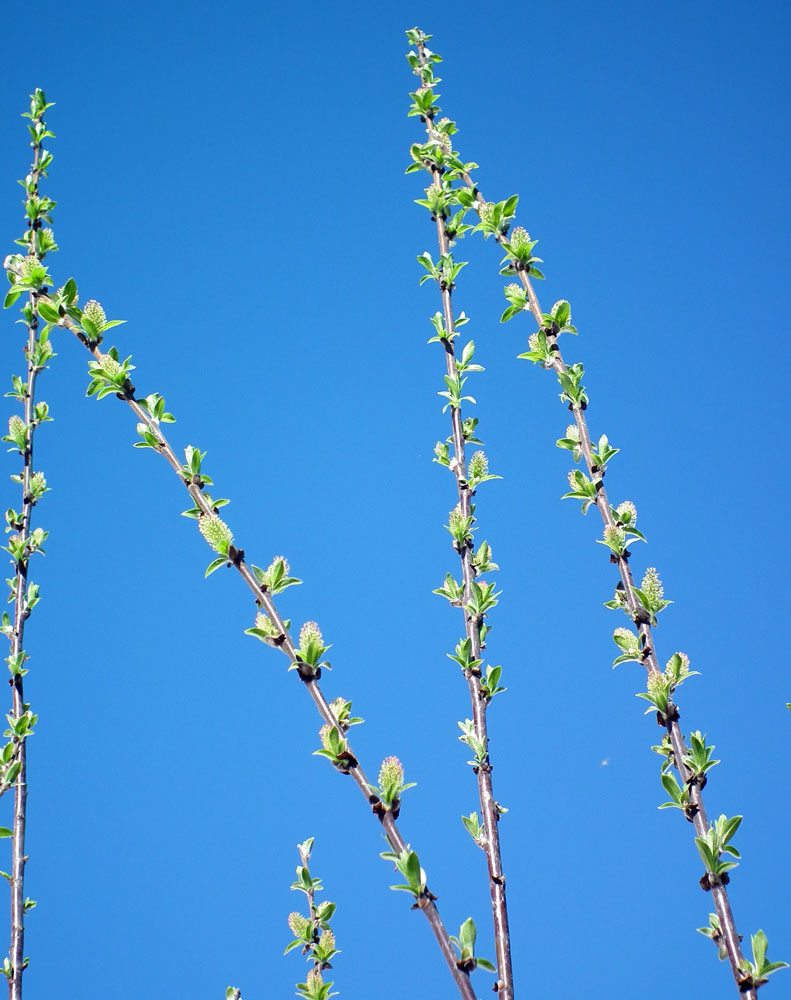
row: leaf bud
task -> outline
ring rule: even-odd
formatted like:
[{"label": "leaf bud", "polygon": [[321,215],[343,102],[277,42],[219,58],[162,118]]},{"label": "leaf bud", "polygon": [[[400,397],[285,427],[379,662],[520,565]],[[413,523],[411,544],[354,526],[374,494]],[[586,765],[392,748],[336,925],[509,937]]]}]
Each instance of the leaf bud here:
[{"label": "leaf bud", "polygon": [[9,437],[16,439],[24,436],[26,428],[26,426],[22,418],[15,414],[9,418],[8,427]]},{"label": "leaf bud", "polygon": [[470,458],[468,466],[468,477],[471,479],[480,479],[488,474],[488,460],[485,454],[482,450],[478,450]]},{"label": "leaf bud", "polygon": [[639,639],[637,635],[629,629],[624,627],[617,627],[613,633],[613,639],[622,648],[633,652],[639,650]]},{"label": "leaf bud", "polygon": [[199,530],[210,546],[221,555],[226,555],[233,538],[232,532],[225,522],[216,515],[208,515],[204,514],[199,517]]},{"label": "leaf bud", "polygon": [[320,629],[317,623],[313,621],[309,621],[304,623],[300,630],[299,641],[300,650],[304,650],[311,641],[323,646],[323,637]]},{"label": "leaf bud", "polygon": [[486,202],[479,207],[479,214],[481,222],[485,224],[492,224],[494,220],[495,204],[491,202]]},{"label": "leaf bud", "polygon": [[308,989],[309,995],[317,1000],[323,993],[324,981],[319,969],[314,968],[309,971],[306,978],[306,984]]},{"label": "leaf bud", "polygon": [[295,911],[289,914],[288,919],[288,925],[295,937],[300,938],[303,936],[304,932],[310,925],[310,921],[303,915]]},{"label": "leaf bud", "polygon": [[454,537],[459,534],[464,530],[467,520],[464,515],[462,509],[461,504],[457,504],[449,515],[449,527]]},{"label": "leaf bud", "polygon": [[667,662],[664,674],[674,687],[682,683],[690,674],[689,666],[690,662],[689,658],[685,653],[677,652]]},{"label": "leaf bud", "polygon": [[378,778],[380,791],[383,801],[389,805],[399,796],[404,786],[404,770],[400,761],[395,755],[383,759]]},{"label": "leaf bud", "polygon": [[321,933],[319,940],[319,946],[323,951],[328,952],[335,949],[335,936],[333,932],[329,927]]},{"label": "leaf bud", "polygon": [[339,697],[332,700],[329,704],[330,709],[334,717],[341,723],[344,714],[348,715],[346,698]]},{"label": "leaf bud", "polygon": [[662,601],[664,592],[660,577],[654,567],[649,567],[646,571],[642,580],[641,589],[652,604],[657,604]]},{"label": "leaf bud", "polygon": [[519,250],[527,245],[531,242],[529,234],[523,227],[519,226],[512,231],[510,239],[510,244],[513,249]]},{"label": "leaf bud", "polygon": [[121,371],[121,367],[118,361],[108,353],[102,356],[98,362],[99,369],[104,377],[112,381],[118,376]]},{"label": "leaf bud", "polygon": [[437,130],[431,130],[431,141],[440,147],[448,153],[452,152],[452,142],[451,138],[447,133]]},{"label": "leaf bud", "polygon": [[282,556],[275,556],[267,569],[266,574],[270,578],[278,562],[282,562],[283,566],[283,575],[288,576],[290,572],[290,566],[288,560]]},{"label": "leaf bud", "polygon": [[98,301],[94,300],[89,300],[84,306],[82,311],[83,317],[89,320],[93,325],[98,333],[102,332],[107,322],[106,315],[104,310]]},{"label": "leaf bud", "polygon": [[36,270],[45,267],[36,256],[31,254],[24,257],[19,264],[19,274],[23,281],[27,281],[36,276]]},{"label": "leaf bud", "polygon": [[255,627],[259,629],[268,636],[273,638],[281,635],[280,630],[276,624],[263,612],[259,612],[256,617],[255,622]]},{"label": "leaf bud", "polygon": [[55,252],[58,250],[58,246],[55,240],[53,229],[48,227],[42,230],[39,237],[40,248],[42,253]]},{"label": "leaf bud", "polygon": [[30,491],[34,498],[38,499],[47,491],[46,478],[42,472],[35,472],[31,478],[30,483]]}]

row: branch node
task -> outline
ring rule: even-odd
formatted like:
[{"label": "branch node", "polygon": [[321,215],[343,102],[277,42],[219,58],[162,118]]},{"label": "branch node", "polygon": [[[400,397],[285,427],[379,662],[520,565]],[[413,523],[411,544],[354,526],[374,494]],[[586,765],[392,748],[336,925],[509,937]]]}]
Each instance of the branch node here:
[{"label": "branch node", "polygon": [[699,884],[704,891],[709,892],[714,888],[724,886],[730,883],[729,873],[725,872],[720,875],[715,874],[707,871],[699,880]]},{"label": "branch node", "polygon": [[321,668],[305,662],[297,658],[294,662],[300,680],[307,684],[320,679],[321,675]]},{"label": "branch node", "polygon": [[692,802],[684,806],[684,815],[688,822],[693,823],[694,821],[694,817],[699,811],[699,804]]},{"label": "branch node", "polygon": [[345,774],[349,774],[352,769],[358,767],[359,763],[354,754],[347,750],[339,752],[333,764],[340,773]]}]

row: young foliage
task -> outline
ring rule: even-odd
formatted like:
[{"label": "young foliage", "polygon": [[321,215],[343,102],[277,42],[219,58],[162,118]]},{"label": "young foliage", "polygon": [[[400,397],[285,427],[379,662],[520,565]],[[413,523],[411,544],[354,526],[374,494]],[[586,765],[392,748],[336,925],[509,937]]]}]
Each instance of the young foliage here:
[{"label": "young foliage", "polygon": [[[203,468],[206,453],[190,445],[185,450],[183,463],[176,455],[161,426],[175,421],[158,392],[139,397],[129,375],[133,368],[130,358],[120,362],[117,350],[112,346],[106,354],[99,349],[103,332],[121,321],[108,321],[93,299],[87,316],[79,307],[76,281],[69,279],[56,293],[48,293],[43,269],[12,257],[5,262],[12,289],[11,304],[26,290],[45,306],[48,322],[43,333],[56,326],[72,333],[91,354],[89,394],[100,399],[114,395],[134,412],[140,444],[164,458],[189,494],[192,506],[183,514],[196,520],[201,535],[217,556],[209,566],[206,576],[225,565],[235,569],[253,594],[258,610],[254,627],[246,631],[286,655],[326,725],[337,735],[328,737],[334,763],[343,762],[338,770],[350,775],[370,805],[371,785],[342,733],[362,720],[350,717],[350,703],[340,698],[329,704],[318,684],[322,669],[330,667],[323,655],[329,649],[316,622],[305,622],[296,641],[291,638],[290,621],[281,616],[274,602],[276,595],[301,581],[291,575],[286,559],[277,556],[266,571],[247,562],[244,550],[235,545],[231,528],[217,513],[229,501],[212,499],[205,488],[214,484]],[[461,997],[475,1000],[468,976],[458,965],[450,938],[440,918],[433,895],[424,886],[419,905],[429,923]],[[408,786],[402,784],[397,792],[390,783],[384,791],[390,798],[388,809],[377,796],[374,810],[393,853],[400,856],[409,849],[396,824],[397,801]],[[330,994],[330,984],[324,983],[320,970],[313,969],[299,987],[310,1000],[321,1000]],[[18,739],[29,735],[36,717],[16,713],[14,720]],[[14,449],[30,450],[26,431],[14,423]],[[21,650],[9,658],[9,664],[21,683],[25,653]],[[9,980],[21,979],[22,964],[7,959],[4,968]],[[22,546],[13,535],[8,544],[16,561],[25,560]],[[39,529],[31,533],[29,544],[38,551],[47,534]],[[14,923],[13,955],[21,945],[21,916]],[[27,397],[23,380],[14,379],[14,398]],[[34,369],[44,354],[39,350],[31,353]],[[24,592],[30,605],[38,598],[34,591]],[[461,269],[441,261],[451,275]],[[20,913],[34,904],[20,899]],[[15,896],[21,891],[21,876],[14,884]],[[36,411],[36,420],[46,419],[46,411]],[[40,494],[46,489],[42,480],[34,488]],[[14,847],[22,866],[26,858]],[[229,987],[232,997],[237,989]]]},{"label": "young foliage", "polygon": [[304,983],[297,983],[297,995],[308,1000],[320,1000],[338,994],[331,992],[332,982],[324,982],[323,973],[332,968],[332,960],[341,952],[336,947],[335,935],[330,925],[337,906],[331,901],[316,902],[316,894],[324,890],[320,878],[312,876],[308,867],[314,841],[312,837],[297,846],[301,864],[296,869],[296,879],[291,886],[292,891],[301,892],[305,897],[307,916],[297,910],[289,914],[288,922],[293,938],[285,949],[284,955],[299,947],[312,966]]},{"label": "young foliage", "polygon": [[45,124],[44,115],[52,106],[41,89],[35,89],[26,113],[34,160],[23,182],[26,231],[15,241],[25,252],[9,255],[3,262],[10,286],[3,305],[8,309],[24,296],[21,322],[26,331],[26,375],[12,375],[12,390],[5,395],[22,406],[22,415],[14,414],[9,419],[7,435],[3,439],[21,459],[21,471],[10,476],[21,488],[21,509],[8,508],[5,515],[7,540],[4,550],[9,554],[13,574],[7,582],[12,612],[2,615],[2,631],[10,643],[7,663],[11,677],[12,705],[6,717],[5,743],[0,750],[0,796],[14,788],[13,829],[0,828],[0,839],[11,839],[11,864],[8,879],[11,896],[10,916],[11,934],[8,956],[3,960],[2,971],[8,982],[10,1000],[21,1000],[24,971],[28,963],[24,948],[25,916],[37,903],[24,895],[25,878],[28,774],[26,740],[34,734],[37,717],[25,700],[23,680],[27,672],[24,639],[26,621],[40,601],[39,585],[30,579],[30,558],[41,553],[49,532],[32,525],[33,509],[49,489],[44,473],[33,466],[35,432],[42,423],[50,421],[47,403],[35,401],[37,378],[55,355],[49,337],[52,321],[59,316],[46,298],[50,281],[45,256],[59,250],[49,223],[56,203],[40,193],[39,186],[54,158],[42,145],[46,139],[55,137]]},{"label": "young foliage", "polygon": [[[37,89],[28,114],[35,163],[23,183],[27,233],[16,242],[26,251],[6,258],[7,308],[27,296],[21,315],[28,332],[26,377],[14,375],[9,396],[22,405],[24,413],[11,416],[5,441],[24,466],[12,479],[22,486],[21,510],[6,510],[7,551],[14,574],[9,584],[13,614],[4,613],[1,630],[11,643],[8,658],[13,700],[0,758],[0,795],[15,787],[14,829],[0,828],[0,838],[12,839],[12,934],[10,950],[2,965],[12,1000],[21,1000],[24,915],[37,904],[22,895],[25,855],[26,742],[38,719],[21,697],[27,657],[22,644],[24,622],[39,602],[39,586],[27,578],[30,557],[43,551],[48,532],[31,525],[31,510],[48,490],[44,475],[32,467],[34,431],[49,418],[46,404],[34,402],[34,380],[52,358],[51,331],[70,331],[90,353],[88,396],[117,398],[130,407],[138,423],[135,447],[151,450],[165,459],[188,492],[192,506],[185,511],[215,555],[204,575],[225,567],[236,570],[252,593],[256,604],[255,624],[245,632],[286,656],[322,718],[317,755],[326,757],[337,771],[353,779],[383,829],[389,848],[382,856],[393,862],[403,881],[390,888],[407,893],[426,916],[462,998],[475,1000],[468,976],[479,967],[498,974],[494,988],[501,1000],[514,1000],[510,939],[498,825],[505,810],[493,797],[486,712],[499,692],[502,668],[484,662],[490,615],[501,593],[481,576],[497,570],[488,541],[473,542],[477,528],[475,490],[494,478],[483,448],[468,456],[467,445],[478,445],[477,420],[462,413],[477,401],[465,389],[470,376],[485,370],[474,361],[475,342],[458,343],[458,329],[468,321],[463,312],[454,318],[452,297],[465,262],[454,258],[453,247],[460,238],[477,232],[501,246],[500,274],[508,278],[503,324],[527,312],[538,325],[521,357],[556,373],[562,401],[574,418],[556,444],[584,466],[569,471],[567,497],[580,502],[583,515],[596,506],[603,520],[602,544],[620,576],[608,608],[626,613],[631,627],[616,628],[613,637],[620,652],[613,665],[634,661],[647,669],[646,691],[638,694],[664,730],[661,744],[653,748],[662,759],[660,780],[669,800],[658,807],[679,809],[694,827],[696,846],[705,868],[701,888],[712,893],[715,909],[702,933],[713,941],[721,958],[729,960],[739,992],[749,1000],[785,962],[769,962],[763,930],[752,936],[752,961],[743,957],[726,887],[740,855],[732,843],[742,816],[707,820],[701,793],[717,760],[701,731],[682,735],[674,693],[693,672],[684,653],[675,653],[660,671],[652,631],[669,604],[656,568],[647,567],[638,588],[630,564],[632,542],[647,540],[636,527],[637,509],[628,501],[612,507],[603,481],[617,452],[604,434],[592,439],[585,414],[590,402],[582,363],[565,364],[558,343],[562,334],[577,335],[568,300],[559,299],[543,313],[531,282],[545,278],[534,250],[538,242],[514,222],[519,196],[488,203],[469,175],[478,165],[464,161],[454,148],[455,122],[439,118],[436,66],[441,58],[427,47],[430,37],[416,28],[406,32],[412,49],[406,59],[419,81],[407,114],[426,124],[426,141],[411,145],[408,173],[427,172],[431,182],[416,203],[427,211],[439,238],[436,260],[428,250],[416,258],[424,272],[419,283],[435,282],[443,304],[431,321],[445,364],[442,412],[450,418],[450,437],[436,443],[433,461],[453,474],[457,499],[445,526],[459,560],[459,581],[450,571],[435,592],[463,614],[464,634],[448,657],[459,666],[469,690],[472,717],[458,723],[477,783],[481,811],[462,816],[463,826],[487,859],[497,965],[475,955],[477,928],[470,916],[451,937],[442,924],[418,856],[396,827],[404,791],[412,787],[397,756],[384,759],[375,786],[367,779],[348,741],[349,729],[364,720],[351,715],[351,702],[339,697],[328,703],[319,685],[329,648],[316,621],[305,621],[296,640],[273,599],[299,582],[283,556],[276,556],[265,570],[247,561],[219,510],[229,502],[205,492],[213,483],[202,467],[207,454],[190,445],[180,461],[160,426],[175,421],[158,392],[139,398],[131,378],[131,356],[122,361],[116,348],[100,351],[106,332],[125,321],[108,319],[102,304],[91,298],[81,309],[73,278],[53,292],[45,255],[58,249],[47,223],[56,204],[38,191],[53,157],[41,145],[50,136],[42,116],[51,105]],[[322,882],[309,871],[313,837],[298,846],[300,862],[292,889],[305,895],[307,914],[294,910],[287,920],[293,937],[285,952],[300,948],[312,966],[296,991],[305,1000],[324,1000],[335,995],[324,976],[338,952],[331,924],[335,904],[315,901]],[[225,1000],[241,1000],[240,989],[228,986]]]},{"label": "young foliage", "polygon": [[[583,382],[585,372],[581,363],[566,364],[558,344],[561,334],[579,332],[571,323],[571,306],[566,299],[559,299],[548,313],[541,309],[532,281],[545,276],[534,264],[533,250],[536,243],[522,226],[511,229],[517,205],[516,195],[502,202],[487,202],[468,168],[459,173],[467,189],[456,194],[458,204],[477,213],[479,221],[475,230],[493,238],[506,252],[499,272],[512,280],[503,288],[508,305],[501,318],[502,323],[526,313],[536,321],[538,329],[528,336],[528,351],[518,355],[554,372],[561,387],[560,400],[571,411],[574,422],[556,445],[571,451],[575,463],[584,460],[585,470],[573,470],[565,497],[580,500],[584,514],[595,505],[603,520],[603,537],[597,540],[609,550],[610,561],[617,566],[620,578],[614,597],[606,606],[627,612],[638,630],[616,628],[613,638],[621,651],[614,664],[635,660],[647,669],[647,690],[638,696],[648,701],[660,725],[666,729],[666,738],[656,750],[663,756],[662,782],[671,800],[663,805],[679,808],[694,825],[698,849],[705,843],[715,865],[730,864],[719,859],[721,851],[728,853],[726,840],[710,841],[720,828],[707,826],[701,792],[711,765],[710,752],[696,737],[688,748],[679,727],[679,711],[670,696],[691,673],[685,654],[674,654],[663,672],[658,665],[652,632],[662,611],[669,605],[655,568],[647,569],[640,587],[636,586],[629,561],[631,543],[646,538],[635,526],[636,510],[629,501],[612,507],[603,482],[610,461],[617,453],[603,434],[594,447],[586,415],[590,400]],[[742,995],[753,1000],[759,983],[758,958],[754,967],[744,961],[725,885],[728,876],[725,870],[713,892],[724,945],[736,983]],[[417,28],[410,36],[418,51],[410,57],[410,65],[430,67],[436,56],[428,52]],[[437,110],[433,103],[423,117],[430,123]],[[461,724],[466,743],[470,732]],[[669,770],[674,767],[680,782]]]},{"label": "young foliage", "polygon": [[[427,46],[429,37],[415,27],[406,34],[413,47],[406,59],[421,85],[415,95],[423,95],[423,103],[414,102],[408,114],[420,117],[426,127],[426,143],[412,145],[408,174],[422,168],[430,178],[425,198],[415,200],[428,211],[436,231],[439,255],[437,263],[427,250],[417,258],[426,273],[419,278],[421,285],[433,279],[439,286],[442,309],[431,320],[436,333],[428,343],[439,342],[443,350],[445,367],[444,388],[437,393],[446,400],[442,412],[450,415],[450,434],[445,442],[437,442],[434,461],[454,474],[457,500],[446,525],[460,562],[460,582],[447,572],[444,585],[434,591],[464,613],[465,634],[449,657],[460,665],[469,690],[472,718],[459,723],[463,734],[460,738],[471,751],[481,810],[481,834],[474,838],[487,855],[498,971],[496,989],[501,1000],[512,1000],[514,990],[506,894],[498,829],[501,811],[494,797],[488,748],[487,710],[494,695],[506,689],[499,686],[501,668],[488,667],[482,680],[483,653],[488,627],[484,620],[499,601],[495,585],[478,578],[496,569],[488,542],[482,542],[474,553],[476,507],[472,499],[481,484],[499,477],[491,473],[486,454],[481,448],[468,457],[467,444],[482,444],[474,435],[478,421],[465,418],[462,411],[477,401],[464,390],[470,374],[483,372],[483,367],[474,361],[475,343],[471,339],[460,351],[456,345],[457,327],[468,320],[464,313],[455,319],[453,299],[457,277],[467,262],[456,261],[449,246],[471,230],[498,237],[506,233],[517,202],[516,196],[496,205],[486,206],[475,228],[463,222],[471,204],[463,177],[474,164],[464,164],[453,148],[454,122],[438,118],[435,65],[438,60]],[[475,925],[470,918],[456,941],[461,968],[475,969],[469,934],[474,944]],[[462,933],[468,936],[460,945]]]}]

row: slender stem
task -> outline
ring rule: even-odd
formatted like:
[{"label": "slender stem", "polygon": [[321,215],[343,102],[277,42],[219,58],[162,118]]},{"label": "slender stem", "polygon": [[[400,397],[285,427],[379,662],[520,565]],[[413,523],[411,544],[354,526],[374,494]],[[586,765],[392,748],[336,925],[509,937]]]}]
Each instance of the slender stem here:
[{"label": "slender stem", "polygon": [[[711,889],[733,975],[743,1000],[757,1000],[757,990],[753,988],[743,989],[741,985],[745,979],[743,954],[727,890],[724,884],[718,884]],[[685,743],[677,714],[665,724],[672,746],[672,762],[682,781],[682,786],[688,787],[690,800],[694,808],[694,814],[691,819],[697,836],[702,837],[710,829],[699,784],[693,780],[693,771],[684,763],[689,751]],[[579,432],[581,450],[590,476],[601,479],[594,503],[599,511],[605,528],[615,526],[611,505],[603,481],[605,471],[595,467],[591,437],[584,410],[582,406],[570,406]],[[610,559],[617,565],[623,586],[627,607],[635,617],[642,607],[635,593],[635,583],[629,562],[629,552],[620,555],[613,553]],[[645,645],[643,662],[649,675],[662,672],[657,657],[650,623],[640,621],[637,626]],[[529,310],[541,329],[547,330],[539,301],[529,275],[523,270],[518,270],[518,276],[527,294]],[[557,336],[547,331],[547,342],[552,345],[554,358],[552,368],[557,374],[564,373],[567,369],[557,342]],[[469,175],[465,175],[465,180],[476,196],[475,208],[479,211],[486,200]]]},{"label": "slender stem", "polygon": [[[486,749],[485,761],[475,768],[482,816],[483,838],[478,842],[486,854],[498,975],[496,987],[500,1000],[513,1000],[514,990],[505,878],[503,870],[498,825],[501,812],[493,794],[492,771],[488,750],[487,711],[490,701],[480,682],[480,668],[475,672],[467,668],[464,673],[469,689],[476,740]],[[465,443],[461,407],[450,405],[454,458],[453,469],[455,474],[462,517],[471,518],[473,492],[466,477]],[[480,619],[466,609],[473,597],[472,586],[478,571],[473,562],[470,545],[458,545],[464,592],[463,614],[466,634],[474,661],[481,659]],[[443,282],[440,286],[446,337],[441,340],[444,347],[447,373],[453,379],[457,374],[457,362],[455,352],[455,328],[452,301],[452,287]],[[450,242],[444,217],[439,213],[435,218],[440,256],[449,253]],[[441,174],[436,165],[431,165],[432,187],[441,190]],[[421,67],[427,66],[425,47],[421,41],[418,51]],[[434,116],[426,116],[426,130],[430,137]]]},{"label": "slender stem", "polygon": [[[672,746],[672,762],[682,781],[682,787],[688,787],[690,800],[695,808],[692,820],[697,837],[704,837],[709,828],[708,821],[699,784],[693,780],[693,771],[684,763],[689,751],[685,743],[677,714],[665,724]],[[732,972],[738,986],[744,979],[744,959],[726,887],[720,883],[711,890],[722,930]],[[643,608],[635,593],[635,583],[627,553],[611,556],[618,568],[630,612],[635,616]],[[594,476],[595,468],[590,434],[584,411],[580,406],[573,406],[572,411],[579,432],[583,456],[590,475]],[[644,638],[646,652],[643,661],[648,673],[661,673],[650,622],[639,622],[638,630]],[[531,312],[541,328],[544,320],[536,294],[528,275],[520,270],[519,274],[527,293]],[[610,502],[602,480],[595,502],[606,528],[614,525]],[[555,357],[553,368],[556,373],[565,372],[566,366],[555,339]],[[756,1000],[757,989],[740,991],[745,1000]],[[605,474],[602,469],[597,474],[601,476]]]},{"label": "slender stem", "polygon": [[[312,886],[304,892],[308,903],[310,919],[314,935],[316,934],[316,930],[317,924],[316,920],[315,891]],[[306,850],[303,844],[299,844],[297,847],[300,858],[301,865],[307,869],[310,858],[310,852]],[[321,963],[316,960],[314,954],[314,968],[320,971]]]},{"label": "slender stem", "polygon": [[[133,411],[138,421],[145,424],[160,443],[158,451],[165,459],[189,493],[196,507],[206,516],[216,513],[209,500],[194,483],[185,481],[181,473],[182,466],[158,424],[140,405],[131,390],[122,397]],[[263,609],[285,638],[279,647],[292,663],[299,661],[299,653],[275,605],[271,592],[256,579],[241,550],[237,550],[236,556],[228,565],[233,565],[254,595],[257,605]],[[427,919],[462,997],[466,1000],[475,1000],[468,974],[458,968],[456,955],[431,894],[427,892],[415,902]],[[318,683],[318,678],[298,673],[322,720],[332,726],[337,726],[338,722]],[[409,848],[391,812],[384,812],[379,818],[392,850],[400,854]],[[371,799],[370,784],[361,766],[355,762],[348,771],[368,804]],[[104,356],[96,345],[89,343],[82,331],[73,321],[67,317],[62,320],[62,325],[71,330],[98,362]]]},{"label": "slender stem", "polygon": [[[36,426],[34,403],[36,377],[38,373],[35,355],[39,319],[37,309],[38,292],[29,291],[29,301],[31,316],[27,327],[26,362],[27,371],[24,402],[25,446],[23,454],[21,524],[17,530],[24,555],[17,561],[13,561],[15,572],[13,629],[11,637],[11,655],[18,664],[10,681],[12,689],[12,719],[16,723],[28,710],[24,697],[21,661],[24,657],[24,627],[29,613],[26,607],[29,561],[31,552],[27,544],[31,535],[32,512],[35,502],[32,492],[34,431]],[[16,745],[14,759],[20,764],[14,786],[12,857],[10,879],[10,913],[11,927],[9,953],[10,969],[8,973],[9,1000],[21,1000],[23,974],[25,966],[24,947],[24,925],[25,905],[24,880],[27,857],[25,852],[27,789],[27,772],[26,737],[13,736]],[[41,142],[35,140],[32,168],[32,195],[37,197],[40,171]],[[30,237],[30,253],[34,252],[36,231],[41,222],[37,219],[28,222]]]}]

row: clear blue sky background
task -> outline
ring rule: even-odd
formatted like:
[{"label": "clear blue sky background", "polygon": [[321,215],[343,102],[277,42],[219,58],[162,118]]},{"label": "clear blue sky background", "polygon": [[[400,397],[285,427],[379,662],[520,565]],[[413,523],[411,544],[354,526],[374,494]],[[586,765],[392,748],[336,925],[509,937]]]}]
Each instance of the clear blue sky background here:
[{"label": "clear blue sky background", "polygon": [[[539,239],[548,275],[542,302],[569,297],[581,338],[564,345],[568,360],[586,363],[591,427],[622,449],[607,478],[613,501],[635,500],[650,547],[633,553],[636,572],[656,564],[673,601],[656,636],[662,660],[681,648],[704,674],[682,690],[682,725],[707,732],[722,760],[705,793],[711,815],[744,813],[732,898],[741,933],[766,929],[771,957],[791,960],[787,842],[791,680],[787,668],[788,567],[787,334],[782,298],[788,274],[787,10],[779,3],[725,3],[481,5],[195,3],[43,3],[22,13],[0,42],[0,228],[8,251],[21,226],[18,185],[30,155],[20,114],[35,85],[52,98],[55,162],[46,191],[57,199],[55,272],[121,319],[119,351],[134,354],[138,389],[163,392],[176,417],[173,444],[202,447],[239,543],[261,565],[282,551],[306,584],[281,600],[287,617],[318,620],[334,646],[327,695],[345,694],[367,720],[353,742],[368,771],[396,752],[418,785],[405,800],[402,829],[422,858],[448,926],[475,915],[482,954],[493,955],[483,860],[458,820],[476,807],[476,789],[455,724],[469,713],[466,686],[446,656],[459,636],[460,618],[430,592],[457,563],[442,525],[455,500],[452,477],[431,462],[433,443],[444,435],[441,349],[427,345],[437,289],[419,286],[415,256],[435,243],[417,177],[403,174],[420,123],[406,118],[411,78],[403,30],[419,22],[444,56],[442,101],[490,199],[521,193],[518,219]],[[425,922],[390,885],[377,825],[352,785],[316,756],[318,717],[284,659],[244,635],[256,609],[234,573],[201,578],[211,553],[189,520],[180,484],[155,454],[132,450],[134,419],[116,400],[86,400],[86,352],[64,336],[40,388],[56,419],[37,437],[38,462],[53,489],[36,513],[52,539],[36,571],[45,598],[30,622],[28,694],[41,722],[30,748],[29,894],[41,902],[29,920],[28,998],[217,999],[234,982],[249,1000],[290,996],[304,960],[282,956],[297,841],[316,835],[315,867],[338,906],[336,982],[346,998],[455,995]],[[516,358],[534,325],[526,319],[498,326],[503,300],[496,247],[474,240],[458,245],[467,267],[455,295],[487,370],[472,387],[493,470],[505,478],[479,490],[479,529],[502,568],[489,652],[510,688],[491,710],[496,793],[510,811],[501,823],[520,996],[549,993],[558,1000],[735,996],[727,968],[695,930],[710,912],[690,826],[661,803],[656,724],[641,713],[639,667],[612,669],[614,614],[601,607],[616,584],[594,518],[561,500],[571,457],[553,446],[568,422],[553,378]],[[21,371],[20,329],[5,314],[4,371]],[[791,974],[784,972],[766,995],[790,996]]]}]

